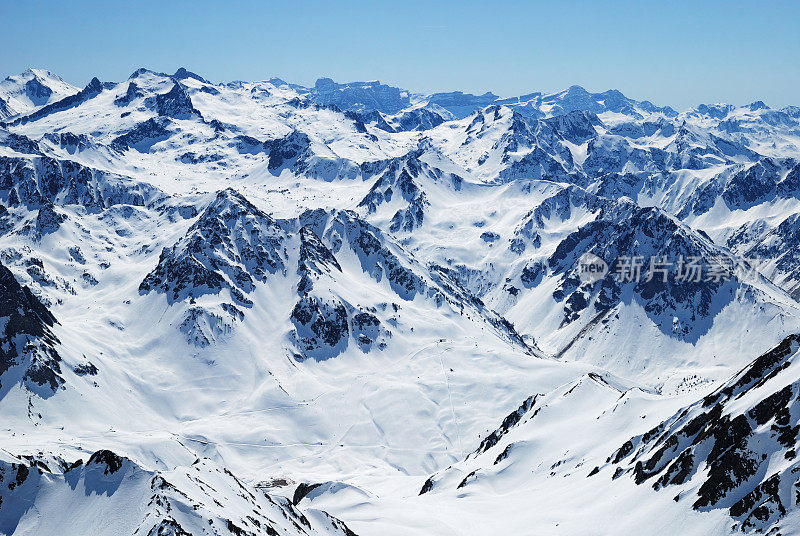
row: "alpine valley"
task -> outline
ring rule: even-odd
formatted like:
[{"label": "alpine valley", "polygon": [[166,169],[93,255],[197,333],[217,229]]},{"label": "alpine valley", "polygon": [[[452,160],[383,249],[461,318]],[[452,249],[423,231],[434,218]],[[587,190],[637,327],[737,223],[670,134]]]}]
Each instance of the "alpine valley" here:
[{"label": "alpine valley", "polygon": [[[49,71],[33,69],[0,81],[0,534],[34,536],[389,535],[436,536],[494,534],[615,535],[800,534],[800,107],[710,104],[679,112],[615,92],[592,93],[580,87],[508,98],[459,92],[422,95],[376,82],[338,83],[325,78],[308,88],[283,81],[213,83],[183,68],[171,75],[140,68],[126,80],[74,87]],[[617,268],[628,257],[688,259],[719,267],[712,278],[618,277]],[[578,260],[588,252],[606,262],[611,270],[596,281],[578,277]]]}]

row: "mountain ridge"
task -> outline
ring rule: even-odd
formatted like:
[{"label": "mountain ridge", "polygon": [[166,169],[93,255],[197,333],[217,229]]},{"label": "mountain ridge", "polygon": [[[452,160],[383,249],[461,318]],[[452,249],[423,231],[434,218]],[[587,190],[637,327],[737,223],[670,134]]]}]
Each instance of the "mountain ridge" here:
[{"label": "mountain ridge", "polygon": [[[673,519],[695,534],[788,530],[795,516],[788,453],[798,447],[796,396],[773,398],[790,384],[793,358],[771,377],[727,390],[754,360],[800,332],[797,223],[800,219],[800,114],[791,107],[705,105],[679,112],[612,91],[593,93],[580,87],[508,98],[457,92],[421,95],[375,81],[340,83],[322,77],[312,88],[276,80],[217,83],[182,67],[172,74],[141,68],[120,82],[91,81],[84,89],[62,87],[54,74],[35,70],[2,83],[11,115],[0,116],[0,287],[0,411],[6,419],[0,429],[0,532],[81,535],[116,510],[125,527],[149,534],[462,534],[535,531],[564,534],[670,533]],[[718,452],[727,439],[769,460],[741,451],[747,477],[733,487],[717,486],[726,457]],[[688,447],[683,433],[697,415],[707,415],[698,444]],[[56,528],[69,511],[81,511],[85,523]]]}]

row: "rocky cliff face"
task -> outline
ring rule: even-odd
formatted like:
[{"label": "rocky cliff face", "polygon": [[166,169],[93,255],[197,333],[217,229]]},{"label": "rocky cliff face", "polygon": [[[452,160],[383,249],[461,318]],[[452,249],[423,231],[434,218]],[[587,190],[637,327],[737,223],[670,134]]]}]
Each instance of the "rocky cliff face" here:
[{"label": "rocky cliff face", "polygon": [[647,432],[628,441],[608,459],[617,468],[614,477],[629,476],[638,484],[647,484],[657,491],[675,494],[675,501],[688,501],[697,510],[727,509],[744,532],[767,532],[778,528],[797,506],[797,455],[799,424],[797,411],[798,384],[796,372],[800,337],[792,336],[783,340],[778,346],[758,358],[717,390]]},{"label": "rocky cliff face", "polygon": [[21,286],[8,268],[0,263],[0,393],[7,393],[12,385],[19,382],[28,388],[45,396],[51,395],[64,381],[61,375],[61,358],[56,349],[58,342],[51,329],[57,321],[52,314],[27,287]]}]

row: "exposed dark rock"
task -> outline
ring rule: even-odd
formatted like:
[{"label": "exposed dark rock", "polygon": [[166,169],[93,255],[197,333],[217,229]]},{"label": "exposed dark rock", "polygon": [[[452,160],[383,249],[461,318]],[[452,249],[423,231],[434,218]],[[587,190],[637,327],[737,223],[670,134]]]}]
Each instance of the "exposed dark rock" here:
[{"label": "exposed dark rock", "polygon": [[202,118],[201,113],[194,107],[190,98],[184,86],[177,81],[169,91],[150,98],[146,99],[146,105],[155,110],[160,117],[179,119]]},{"label": "exposed dark rock", "polygon": [[525,400],[517,410],[505,417],[499,428],[483,439],[474,454],[479,454],[485,452],[497,444],[503,436],[509,432],[511,428],[515,427],[521,420],[534,406],[536,402],[537,394]]},{"label": "exposed dark rock", "polygon": [[93,145],[93,143],[87,135],[83,134],[77,135],[70,132],[61,132],[57,133],[49,133],[45,135],[45,138],[51,141],[60,147],[66,149],[68,152],[73,153],[83,150]]},{"label": "exposed dark rock", "polygon": [[410,232],[422,225],[429,202],[422,184],[440,182],[458,191],[461,186],[462,178],[434,167],[420,160],[425,149],[419,148],[404,156],[382,161],[366,163],[361,166],[362,172],[367,177],[376,176],[378,177],[368,193],[359,203],[359,207],[366,209],[367,213],[374,213],[384,204],[390,203],[394,199],[402,199],[403,203],[393,215],[390,225],[390,231],[395,232],[403,231]]},{"label": "exposed dark rock", "polygon": [[36,219],[36,230],[39,235],[44,235],[52,233],[58,230],[62,222],[66,221],[66,216],[57,212],[52,204],[44,204],[39,210]]},{"label": "exposed dark rock", "polygon": [[92,454],[87,463],[87,466],[95,464],[104,466],[104,474],[108,475],[116,473],[122,466],[125,459],[108,450],[99,450]]},{"label": "exposed dark rock", "polygon": [[132,129],[125,134],[119,136],[113,140],[111,145],[116,149],[122,151],[132,148],[143,153],[148,152],[153,145],[170,137],[171,133],[166,127],[168,121],[158,120],[152,118],[144,122],[138,124]]},{"label": "exposed dark rock", "polygon": [[463,488],[467,486],[470,480],[475,478],[477,471],[472,471],[464,477],[464,479],[458,484],[457,489],[459,489]]},{"label": "exposed dark rock", "polygon": [[38,208],[48,204],[67,205],[80,205],[92,210],[97,210],[119,204],[143,206],[159,197],[159,192],[151,186],[79,164],[68,160],[60,160],[49,157],[19,158],[5,157],[0,156],[0,192],[8,191],[10,205],[24,204],[30,208]]},{"label": "exposed dark rock", "polygon": [[185,67],[180,67],[172,76],[173,79],[178,80],[183,80],[188,78],[196,80],[206,84],[210,83],[208,81],[199,75],[193,72],[189,71]]},{"label": "exposed dark rock", "polygon": [[20,153],[34,155],[42,155],[41,149],[38,143],[26,136],[14,133],[4,133],[0,132],[0,141],[4,145]]},{"label": "exposed dark rock", "polygon": [[[787,514],[787,506],[797,503],[781,490],[794,484],[800,464],[797,460],[768,476],[764,472],[772,467],[770,460],[794,460],[800,427],[796,408],[800,383],[777,373],[792,365],[800,346],[800,336],[790,336],[774,349],[761,356],[706,398],[684,409],[648,433],[628,441],[608,460],[613,464],[618,464],[617,473],[632,466],[635,483],[640,484],[654,476],[658,476],[652,488],[659,490],[666,487],[688,485],[696,497],[692,507],[702,511],[718,508],[729,508],[730,515],[740,520],[742,529],[766,532]],[[739,407],[746,394],[749,406]]]},{"label": "exposed dark rock", "polygon": [[[735,298],[734,287],[740,284],[740,263],[728,253],[719,249],[668,214],[656,208],[642,208],[628,202],[610,203],[605,200],[596,200],[586,205],[597,211],[597,218],[581,227],[562,240],[547,261],[549,274],[562,274],[563,279],[552,296],[564,305],[564,326],[581,318],[589,319],[604,315],[619,304],[623,296],[630,293],[661,332],[668,336],[691,342],[696,341],[710,329],[716,315]],[[586,284],[578,279],[575,269],[583,253],[591,253],[607,263],[609,271],[600,281]],[[690,259],[699,267],[690,272]],[[538,213],[538,208],[529,219],[534,222]]]},{"label": "exposed dark rock", "polygon": [[582,110],[575,110],[563,115],[557,115],[551,118],[541,120],[548,124],[561,136],[572,143],[579,145],[592,138],[598,135],[594,127],[603,125],[596,114]]},{"label": "exposed dark rock", "polygon": [[486,231],[481,234],[480,237],[484,242],[491,244],[498,241],[500,237],[497,233]]},{"label": "exposed dark rock", "polygon": [[286,233],[272,217],[257,208],[240,194],[229,188],[219,192],[214,200],[203,212],[182,238],[174,246],[163,249],[157,267],[146,276],[138,289],[143,293],[158,290],[167,294],[168,299],[173,302],[208,293],[217,294],[223,289],[230,290],[233,298],[243,305],[250,305],[244,295],[252,291],[256,281],[264,282],[269,275],[285,269],[286,254],[284,244]]},{"label": "exposed dark rock", "polygon": [[271,170],[277,170],[285,167],[289,167],[310,150],[311,139],[305,134],[298,131],[294,131],[283,138],[269,141],[264,144],[268,151],[269,159],[268,168]]},{"label": "exposed dark rock", "polygon": [[25,83],[25,92],[27,97],[37,106],[41,106],[47,103],[53,93],[52,89],[45,85],[35,76]]},{"label": "exposed dark rock", "polygon": [[310,484],[306,483],[300,483],[295,490],[292,501],[292,504],[297,505],[312,491],[322,485],[319,483]]},{"label": "exposed dark rock", "polygon": [[114,100],[114,104],[118,106],[123,107],[128,105],[136,99],[144,96],[143,92],[139,88],[137,84],[133,80],[128,83],[127,89],[125,94],[118,97]]},{"label": "exposed dark rock", "polygon": [[20,372],[13,381],[21,381],[29,387],[36,386],[48,388],[50,392],[56,390],[64,381],[61,376],[60,357],[54,348],[58,341],[49,329],[57,322],[52,314],[27,287],[21,286],[11,272],[0,263],[0,384],[3,388],[12,368],[19,368]]},{"label": "exposed dark rock", "polygon": [[76,375],[83,376],[87,375],[94,376],[98,374],[98,369],[94,364],[90,363],[82,364],[76,365],[73,369],[73,371]]},{"label": "exposed dark rock", "polygon": [[48,115],[73,108],[95,97],[101,93],[105,87],[95,76],[86,87],[77,93],[64,98],[58,101],[48,104],[28,115],[18,118],[11,123],[13,125],[23,124],[40,119]]},{"label": "exposed dark rock", "polygon": [[349,335],[348,318],[346,307],[338,300],[334,298],[326,300],[318,297],[305,295],[299,300],[292,311],[291,318],[297,333],[297,338],[305,354],[315,355],[323,358],[332,356],[341,352]]},{"label": "exposed dark rock", "polygon": [[362,82],[354,82],[338,84],[329,78],[322,78],[317,80],[309,96],[316,102],[323,105],[334,105],[341,110],[367,111],[376,110],[385,113],[393,114],[410,105],[409,94],[398,88],[382,84],[378,81]]}]

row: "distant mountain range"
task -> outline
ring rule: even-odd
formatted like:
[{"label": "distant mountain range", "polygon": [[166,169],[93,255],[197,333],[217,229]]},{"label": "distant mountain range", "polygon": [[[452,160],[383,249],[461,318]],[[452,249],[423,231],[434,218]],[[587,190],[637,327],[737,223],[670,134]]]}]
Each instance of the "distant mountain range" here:
[{"label": "distant mountain range", "polygon": [[799,512],[795,461],[800,423],[796,369],[800,309],[800,108],[771,109],[763,103],[702,105],[681,112],[610,91],[591,93],[581,87],[509,98],[453,92],[422,95],[376,82],[339,83],[324,77],[309,88],[279,80],[214,83],[182,67],[172,75],[139,68],[121,83],[93,79],[84,89],[73,87],[48,70],[32,69],[0,81],[0,475],[0,534],[283,535],[338,534],[666,534],[795,533]]}]

